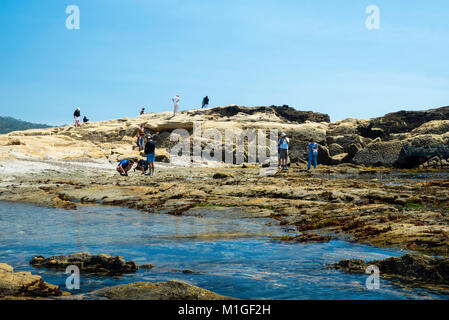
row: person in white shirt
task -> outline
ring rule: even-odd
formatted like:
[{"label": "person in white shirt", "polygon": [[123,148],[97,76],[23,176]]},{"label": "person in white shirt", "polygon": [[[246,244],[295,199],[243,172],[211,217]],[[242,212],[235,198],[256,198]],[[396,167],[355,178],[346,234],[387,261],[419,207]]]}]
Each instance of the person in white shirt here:
[{"label": "person in white shirt", "polygon": [[288,139],[286,134],[282,132],[281,137],[278,141],[279,152],[280,164],[283,170],[288,170],[287,164],[288,162],[288,155],[289,139]]},{"label": "person in white shirt", "polygon": [[176,95],[176,96],[172,98],[172,100],[174,104],[174,112],[173,116],[175,116],[176,115],[178,111],[180,98],[179,95]]}]

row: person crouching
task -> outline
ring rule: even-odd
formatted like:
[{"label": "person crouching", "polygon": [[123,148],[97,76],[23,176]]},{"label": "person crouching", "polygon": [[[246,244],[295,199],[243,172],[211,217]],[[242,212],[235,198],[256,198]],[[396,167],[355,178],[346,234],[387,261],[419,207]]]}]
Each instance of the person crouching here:
[{"label": "person crouching", "polygon": [[119,172],[121,176],[128,176],[128,172],[132,167],[135,161],[136,160],[130,159],[128,160],[124,160],[120,161],[117,167],[117,171]]}]

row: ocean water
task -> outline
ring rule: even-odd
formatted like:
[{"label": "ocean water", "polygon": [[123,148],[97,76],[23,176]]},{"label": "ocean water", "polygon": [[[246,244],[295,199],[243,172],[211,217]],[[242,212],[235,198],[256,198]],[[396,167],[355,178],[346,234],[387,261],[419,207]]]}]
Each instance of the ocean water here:
[{"label": "ocean water", "polygon": [[[198,207],[179,217],[161,213],[146,213],[125,208],[96,206],[83,206],[75,210],[54,209],[19,203],[0,202],[0,261],[12,265],[16,271],[28,271],[40,275],[49,283],[60,285],[62,289],[74,293],[85,293],[99,288],[138,281],[152,281],[180,280],[227,296],[248,299],[444,299],[449,297],[439,292],[407,287],[381,279],[379,290],[368,290],[364,284],[369,275],[353,275],[326,268],[330,264],[347,258],[359,258],[367,261],[403,255],[404,251],[379,248],[342,241],[302,244],[274,240],[273,236],[289,235],[292,231],[279,226],[277,222],[268,218],[257,218],[234,208],[218,208]],[[152,263],[155,267],[149,270],[141,269],[135,273],[118,276],[104,276],[81,273],[80,290],[67,290],[65,284],[67,275],[63,272],[32,267],[29,262],[33,256],[40,255],[47,257],[52,255],[73,253],[82,251],[119,255],[138,264]],[[182,273],[186,269],[194,273]]]}]

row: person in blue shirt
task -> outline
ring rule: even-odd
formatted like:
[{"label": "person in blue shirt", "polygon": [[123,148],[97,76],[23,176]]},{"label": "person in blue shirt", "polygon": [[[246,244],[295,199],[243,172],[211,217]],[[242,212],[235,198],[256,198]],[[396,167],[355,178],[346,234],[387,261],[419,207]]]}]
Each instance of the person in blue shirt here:
[{"label": "person in blue shirt", "polygon": [[117,171],[123,176],[128,176],[128,172],[132,167],[134,163],[134,160],[132,159],[128,160],[124,160],[120,161],[117,167]]},{"label": "person in blue shirt", "polygon": [[314,141],[313,137],[310,141],[310,142],[308,145],[308,166],[307,170],[311,170],[310,169],[313,161],[313,165],[315,169],[317,167],[317,163],[318,149],[319,147],[317,143],[315,142]]}]

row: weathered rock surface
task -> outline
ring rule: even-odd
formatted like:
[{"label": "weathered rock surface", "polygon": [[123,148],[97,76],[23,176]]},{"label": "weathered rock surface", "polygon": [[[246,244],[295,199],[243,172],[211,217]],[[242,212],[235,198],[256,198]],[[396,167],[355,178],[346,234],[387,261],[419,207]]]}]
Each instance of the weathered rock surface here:
[{"label": "weathered rock surface", "polygon": [[[138,158],[145,156],[137,150],[135,141],[139,126],[144,125],[146,133],[152,134],[156,143],[156,161],[168,162],[170,150],[178,143],[169,139],[173,129],[185,129],[191,134],[194,128],[194,123],[201,123],[202,134],[209,129],[217,129],[223,137],[226,130],[236,133],[240,130],[253,129],[273,129],[286,132],[291,140],[290,156],[291,162],[300,162],[307,158],[306,146],[311,138],[330,151],[328,156],[322,153],[319,160],[320,164],[335,164],[352,162],[356,152],[354,146],[364,149],[369,145],[380,143],[375,138],[381,138],[382,142],[399,141],[403,144],[403,154],[395,161],[390,157],[379,157],[374,161],[370,161],[361,154],[355,161],[360,164],[371,165],[375,163],[385,166],[393,166],[405,168],[416,167],[434,155],[449,157],[448,145],[449,141],[448,126],[449,107],[422,111],[401,111],[370,120],[350,119],[329,123],[329,116],[317,113],[296,110],[287,106],[254,107],[250,108],[232,105],[230,106],[184,111],[173,117],[171,112],[151,113],[134,118],[127,118],[83,124],[78,129],[72,126],[44,129],[36,129],[14,132],[0,136],[0,160],[22,159],[52,161],[86,161],[102,163],[111,163],[131,157]],[[199,142],[204,149],[209,143],[218,144],[214,139],[202,137]],[[348,153],[345,157],[331,158],[343,153]],[[247,149],[243,155],[247,160]]]},{"label": "weathered rock surface", "polygon": [[366,148],[359,151],[352,160],[354,163],[359,164],[375,166],[392,166],[396,164],[399,159],[402,149],[402,143],[399,141],[390,141],[386,142],[382,142],[374,143],[369,144]]},{"label": "weathered rock surface", "polygon": [[78,253],[67,255],[58,255],[47,258],[40,256],[33,257],[30,262],[30,264],[36,267],[43,267],[51,269],[64,269],[70,265],[74,265],[78,266],[81,272],[104,273],[118,274],[135,272],[138,268],[135,262],[133,261],[126,262],[123,258],[119,256],[113,257],[107,254],[91,254],[87,252]]},{"label": "weathered rock surface", "polygon": [[365,273],[366,268],[370,265],[375,265],[379,268],[381,276],[388,277],[396,277],[405,281],[433,283],[438,284],[449,284],[449,258],[433,257],[422,255],[415,255],[407,254],[400,257],[394,257],[383,260],[376,260],[365,263],[363,260],[356,259],[348,260],[343,260],[330,266],[332,268],[343,271],[353,273]]},{"label": "weathered rock surface", "polygon": [[227,300],[232,298],[225,297],[205,289],[179,281],[157,282],[159,283],[145,282],[137,282],[124,285],[119,285],[98,290],[91,293],[91,294],[113,300]]},{"label": "weathered rock surface", "polygon": [[41,277],[37,275],[33,275],[29,272],[14,272],[14,268],[4,263],[0,263],[0,297],[6,297],[10,298],[19,297],[38,297],[61,296],[63,293],[58,286],[44,282]]}]

